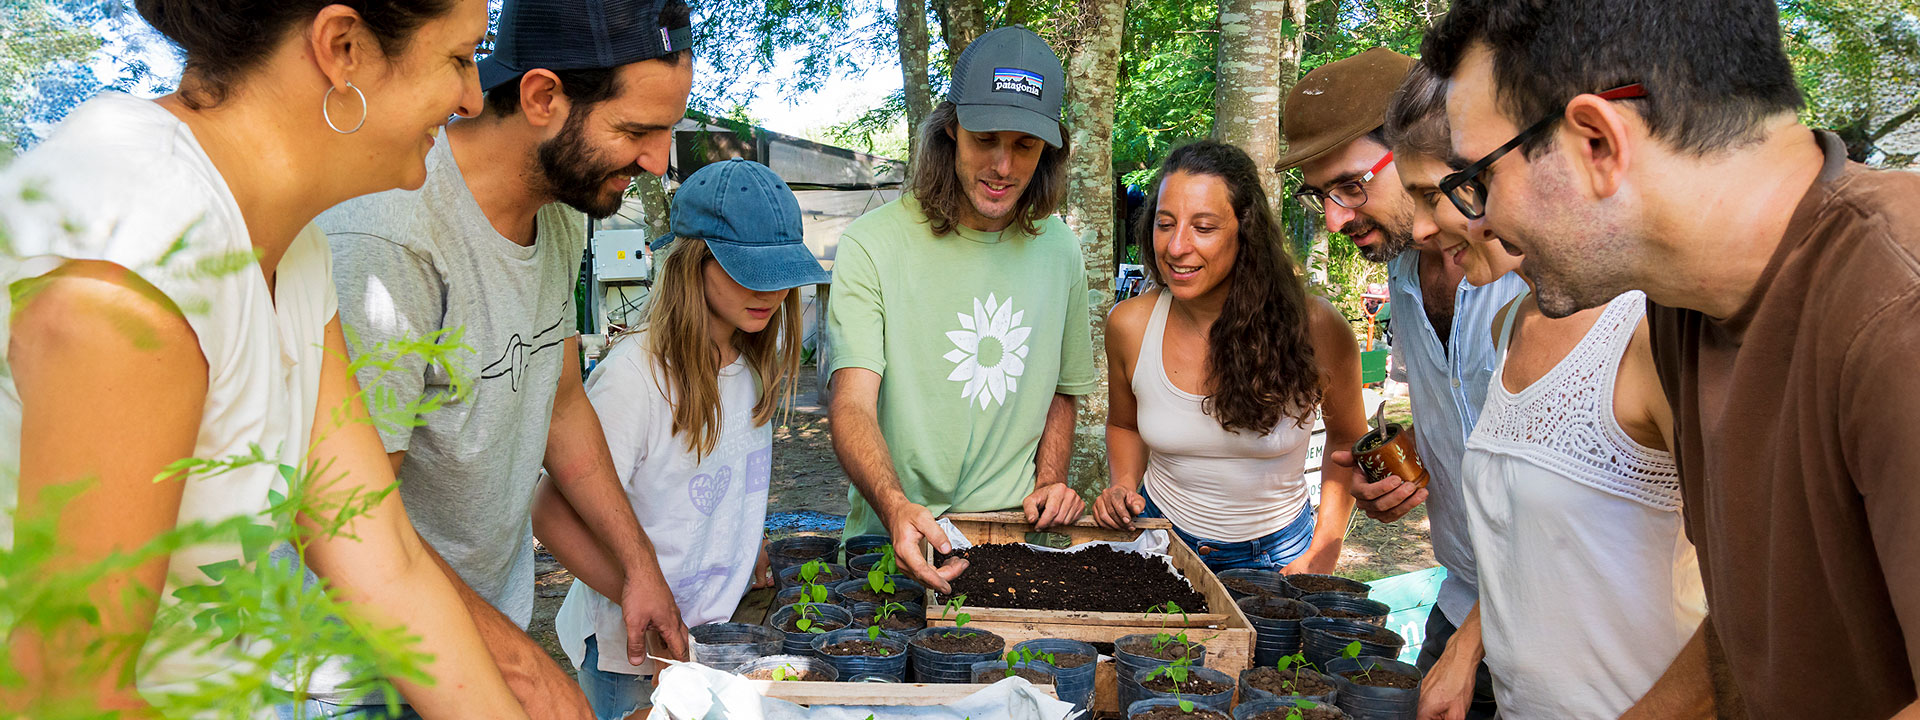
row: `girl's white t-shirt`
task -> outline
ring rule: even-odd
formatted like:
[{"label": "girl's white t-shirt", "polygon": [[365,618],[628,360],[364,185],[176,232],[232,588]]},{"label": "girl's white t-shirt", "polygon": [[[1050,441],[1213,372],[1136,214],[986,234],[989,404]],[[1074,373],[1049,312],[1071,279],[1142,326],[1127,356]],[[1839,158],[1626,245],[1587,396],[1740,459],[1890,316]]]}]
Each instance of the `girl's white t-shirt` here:
[{"label": "girl's white t-shirt", "polygon": [[[751,420],[760,385],[742,358],[720,371],[721,433],[712,453],[697,460],[672,430],[672,412],[665,381],[643,331],[617,342],[588,378],[587,392],[601,422],[619,476],[640,523],[655,547],[657,558],[687,627],[729,620],[750,583],[763,535],[771,470],[772,426],[755,424]],[[555,620],[561,645],[576,668],[582,664],[589,635],[597,639],[600,670],[628,674],[651,674],[651,664],[637,667],[626,662],[626,632],[619,605],[575,580]]]},{"label": "girl's white t-shirt", "polygon": [[[195,459],[218,460],[251,455],[257,445],[265,459],[221,474],[194,476],[184,484],[177,525],[255,515],[264,525],[270,490],[286,491],[278,466],[303,467],[315,416],[326,325],[338,310],[325,236],[311,224],[301,231],[280,260],[272,290],[256,261],[246,222],[224,179],[186,125],[156,102],[108,92],[80,106],[47,140],[15,161],[0,177],[0,284],[9,285],[49,273],[70,260],[104,260],[137,273],[179,307],[195,334],[209,369],[207,394],[193,451]],[[143,657],[135,679],[140,690],[189,689],[195,681],[216,679],[249,651],[242,644],[190,648],[163,658]],[[0,373],[0,546],[12,546],[23,407],[11,373]],[[185,547],[171,554],[161,618],[182,586],[213,582],[203,567],[242,560],[238,542]],[[0,349],[9,346],[12,299],[0,292]]]}]

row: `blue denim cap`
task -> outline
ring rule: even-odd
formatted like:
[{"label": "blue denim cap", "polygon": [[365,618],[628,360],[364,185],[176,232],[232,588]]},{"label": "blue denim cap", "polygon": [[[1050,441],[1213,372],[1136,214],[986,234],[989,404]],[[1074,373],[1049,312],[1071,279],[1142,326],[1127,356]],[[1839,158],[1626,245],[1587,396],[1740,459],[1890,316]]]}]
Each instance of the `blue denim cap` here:
[{"label": "blue denim cap", "polygon": [[831,277],[803,242],[803,226],[797,200],[784,181],[763,164],[735,158],[730,161],[709,164],[688,177],[674,194],[671,212],[671,232],[655,240],[650,247],[657,256],[677,237],[703,238],[723,269],[738,283],[753,291],[769,291],[830,282]]},{"label": "blue denim cap", "polygon": [[658,19],[666,0],[504,0],[499,20],[494,51],[477,63],[482,90],[489,91],[534,69],[561,70],[610,69],[692,48],[691,27],[661,28]]}]

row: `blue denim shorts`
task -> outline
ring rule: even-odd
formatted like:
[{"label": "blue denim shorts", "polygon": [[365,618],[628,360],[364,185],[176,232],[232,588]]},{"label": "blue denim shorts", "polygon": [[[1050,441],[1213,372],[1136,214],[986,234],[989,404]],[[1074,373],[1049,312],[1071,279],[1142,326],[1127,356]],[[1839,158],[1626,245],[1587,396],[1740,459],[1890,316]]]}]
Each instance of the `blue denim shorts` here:
[{"label": "blue denim shorts", "polygon": [[588,700],[597,720],[622,720],[637,711],[651,707],[652,675],[634,675],[605,671],[598,668],[599,655],[595,635],[586,638],[586,649],[582,664],[577,673],[577,680]]},{"label": "blue denim shorts", "polygon": [[[1308,506],[1288,525],[1268,535],[1247,541],[1229,542],[1194,536],[1175,525],[1174,532],[1194,550],[1208,567],[1215,571],[1243,568],[1278,570],[1300,556],[1311,546],[1315,525],[1315,514],[1313,506]],[[1139,517],[1152,518],[1165,518],[1164,514],[1154,503],[1143,486],[1140,492],[1146,507]]]}]

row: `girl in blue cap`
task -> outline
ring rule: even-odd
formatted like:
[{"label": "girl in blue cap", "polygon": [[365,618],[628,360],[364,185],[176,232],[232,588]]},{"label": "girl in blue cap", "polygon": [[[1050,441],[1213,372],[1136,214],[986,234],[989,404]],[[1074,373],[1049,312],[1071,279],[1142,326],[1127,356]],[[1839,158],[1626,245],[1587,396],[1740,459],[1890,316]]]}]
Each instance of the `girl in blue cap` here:
[{"label": "girl in blue cap", "polygon": [[[644,328],[615,342],[587,381],[588,396],[598,412],[617,470],[687,625],[728,621],[747,588],[769,585],[762,542],[772,455],[772,418],[792,395],[799,370],[801,330],[797,287],[830,280],[804,244],[798,203],[782,181],[763,165],[739,160],[707,166],[685,180],[673,200],[673,232],[653,244],[660,270]],[[577,576],[555,621],[560,640],[599,719],[617,720],[648,706],[652,662],[633,663],[625,652],[627,631],[614,598],[622,585],[619,570],[557,496],[545,492],[536,503],[535,531]]]}]

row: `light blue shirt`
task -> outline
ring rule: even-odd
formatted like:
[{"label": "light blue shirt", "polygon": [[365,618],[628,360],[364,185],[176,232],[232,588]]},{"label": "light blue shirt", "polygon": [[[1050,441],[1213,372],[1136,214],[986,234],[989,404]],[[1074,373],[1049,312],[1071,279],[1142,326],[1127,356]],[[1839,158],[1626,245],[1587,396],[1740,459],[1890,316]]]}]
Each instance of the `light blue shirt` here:
[{"label": "light blue shirt", "polygon": [[1493,317],[1526,287],[1522,278],[1511,273],[1482,288],[1461,282],[1455,290],[1454,318],[1447,343],[1443,346],[1425,311],[1419,273],[1420,252],[1410,249],[1388,263],[1390,299],[1395,309],[1393,354],[1409,385],[1418,452],[1430,475],[1427,504],[1434,556],[1449,571],[1436,603],[1457,628],[1477,601],[1477,579],[1464,504],[1460,473],[1467,440],[1479,416],[1498,358],[1491,336]]}]

